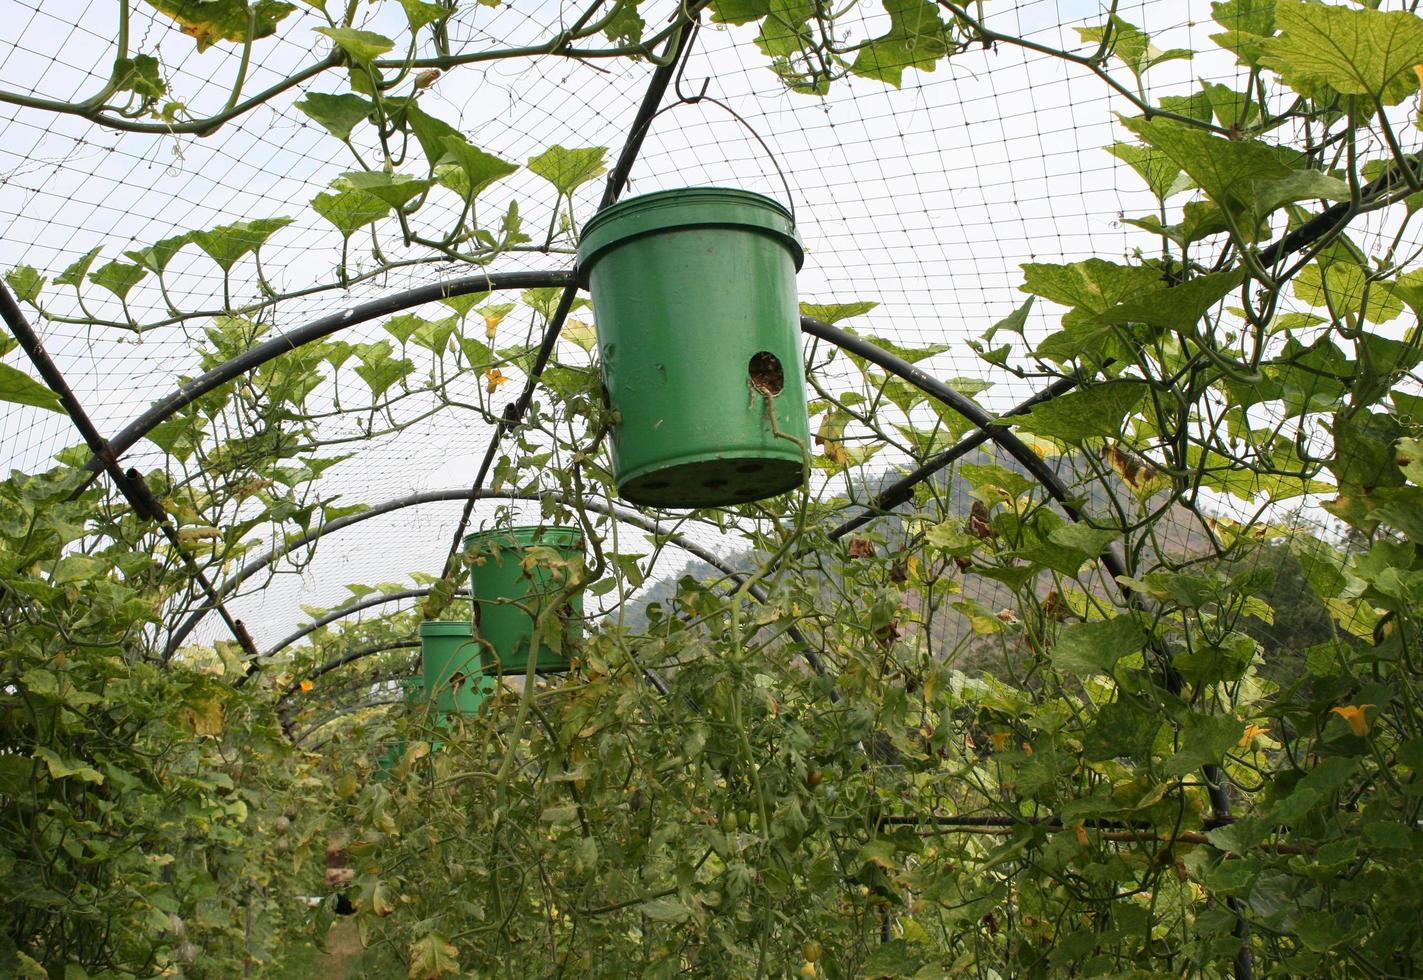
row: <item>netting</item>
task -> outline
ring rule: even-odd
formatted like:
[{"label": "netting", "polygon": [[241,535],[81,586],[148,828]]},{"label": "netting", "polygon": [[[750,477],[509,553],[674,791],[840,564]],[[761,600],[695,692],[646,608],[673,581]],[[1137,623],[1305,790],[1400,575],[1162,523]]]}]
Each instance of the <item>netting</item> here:
[{"label": "netting", "polygon": [[[1151,195],[1130,168],[1101,149],[1121,135],[1113,116],[1129,106],[1088,71],[1045,54],[1005,45],[965,52],[927,71],[903,70],[900,87],[850,77],[820,99],[787,91],[742,27],[702,29],[632,169],[629,193],[700,184],[737,185],[791,200],[809,256],[798,283],[803,302],[878,304],[851,324],[903,348],[945,347],[918,366],[937,377],[963,379],[990,411],[1004,411],[1042,385],[996,373],[967,344],[1020,305],[1021,264],[1123,256],[1151,246],[1152,236],[1119,220],[1151,206]],[[6,223],[0,266],[30,265],[51,277],[97,248],[93,268],[182,232],[251,219],[290,218],[259,250],[237,260],[226,274],[190,244],[165,267],[162,293],[151,275],[121,297],[93,285],[47,293],[40,331],[47,348],[103,434],[109,435],[201,368],[214,313],[232,306],[273,334],[370,298],[450,275],[456,268],[428,249],[402,247],[389,221],[378,226],[390,267],[345,289],[335,282],[343,243],[308,203],[353,166],[348,151],[294,105],[308,93],[333,90],[328,72],[293,87],[208,135],[121,133],[39,110],[7,109],[1,146]],[[620,147],[651,73],[647,63],[544,57],[478,65],[448,73],[424,93],[421,105],[503,159],[522,163],[552,145]],[[349,411],[363,389],[350,361],[312,396],[312,432],[331,454],[350,454],[320,481],[323,501],[373,504],[421,491],[465,486],[494,431],[486,418],[416,392],[367,413]],[[442,504],[400,510],[325,542],[314,559],[271,580],[256,576],[234,606],[262,644],[286,633],[307,606],[330,606],[351,582],[401,582],[410,571],[438,573],[460,507]],[[109,12],[93,9],[78,18],[15,2],[6,15],[20,25],[0,59],[0,86],[69,99],[101,85]],[[221,106],[239,54],[223,44],[199,54],[171,22],[146,9],[132,11],[131,30],[161,54],[163,75],[195,113]],[[535,243],[499,257],[495,270],[570,268],[571,235],[540,249],[541,230],[557,222],[550,185],[523,169],[479,198],[480,213],[498,215],[514,200]],[[1094,4],[1032,2],[992,8],[988,26],[1051,47],[1084,48],[1076,30],[1099,19]],[[531,44],[556,32],[564,11],[463,10],[449,28],[453,47]],[[0,420],[8,465],[30,470],[77,440],[64,416],[8,405]],[[1150,77],[1151,96],[1186,95],[1208,82],[1242,84],[1249,72],[1219,53],[1158,66]],[[1201,49],[1212,28],[1176,3],[1144,2],[1118,9],[1165,46]],[[263,42],[249,74],[249,91],[273,85],[316,56],[320,35],[288,29]],[[907,447],[851,421],[843,445],[880,451],[859,479],[872,484],[910,463]],[[860,373],[821,345],[807,345],[820,394],[840,397],[863,383]],[[346,344],[390,343],[426,373],[434,360],[375,321],[338,334]],[[521,307],[498,326],[498,343],[514,347],[537,344],[540,318]],[[172,456],[143,440],[123,460],[142,470],[175,465]],[[420,210],[427,232],[451,221],[459,201],[451,195]],[[602,180],[580,186],[571,212],[580,224],[596,210]],[[515,395],[524,377],[513,367],[487,404],[494,414]],[[452,402],[477,404],[484,379],[466,377],[445,392]],[[356,280],[374,267],[352,242],[346,275]],[[883,28],[884,14],[868,13],[847,28],[870,37]],[[1039,337],[1056,314],[1040,303],[1026,332]],[[843,476],[817,474],[819,494],[842,490]],[[222,638],[215,616],[193,638],[202,643]],[[694,538],[717,546],[720,531],[692,526]],[[582,352],[561,340],[556,357],[576,361]],[[410,312],[434,318],[449,312],[434,304]],[[491,518],[495,505],[480,504],[475,526]]]}]

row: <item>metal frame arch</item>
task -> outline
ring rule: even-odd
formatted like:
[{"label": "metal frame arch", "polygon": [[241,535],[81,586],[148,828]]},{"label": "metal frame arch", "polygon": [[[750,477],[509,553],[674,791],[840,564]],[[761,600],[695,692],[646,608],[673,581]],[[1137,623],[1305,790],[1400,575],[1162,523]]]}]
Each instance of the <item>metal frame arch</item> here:
[{"label": "metal frame arch", "polygon": [[[287,555],[323,537],[366,520],[413,506],[438,502],[454,502],[467,500],[470,492],[465,487],[412,494],[376,505],[358,513],[345,516],[272,549],[247,562],[217,587],[219,598],[227,598],[245,581]],[[678,532],[668,529],[638,511],[589,498],[581,504],[588,510],[663,537],[692,556],[707,563],[732,579],[740,581],[744,574],[731,566],[722,558]],[[170,635],[164,654],[166,661],[207,614],[216,607],[205,603],[192,613]],[[490,500],[551,501],[570,507],[563,495],[551,492],[533,493],[480,490],[476,499]],[[249,675],[261,669],[262,664],[254,660],[249,666]]]},{"label": "metal frame arch", "polygon": [[[575,281],[573,271],[549,271],[484,272],[417,287],[372,300],[316,319],[292,331],[283,333],[255,346],[181,386],[135,418],[108,442],[108,453],[116,460],[158,425],[192,402],[226,383],[251,372],[277,357],[347,328],[423,304],[472,293],[569,285]],[[97,475],[108,462],[95,454],[84,467]]]}]

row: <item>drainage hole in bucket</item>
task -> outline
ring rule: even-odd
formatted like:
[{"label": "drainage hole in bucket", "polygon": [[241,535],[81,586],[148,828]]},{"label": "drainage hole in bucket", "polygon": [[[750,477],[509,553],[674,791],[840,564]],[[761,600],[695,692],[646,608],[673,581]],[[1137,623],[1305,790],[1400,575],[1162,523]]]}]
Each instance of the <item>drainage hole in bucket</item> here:
[{"label": "drainage hole in bucket", "polygon": [[768,351],[759,351],[751,357],[748,366],[749,382],[754,389],[768,396],[776,396],[783,390],[785,383],[784,373],[781,362],[775,355]]}]

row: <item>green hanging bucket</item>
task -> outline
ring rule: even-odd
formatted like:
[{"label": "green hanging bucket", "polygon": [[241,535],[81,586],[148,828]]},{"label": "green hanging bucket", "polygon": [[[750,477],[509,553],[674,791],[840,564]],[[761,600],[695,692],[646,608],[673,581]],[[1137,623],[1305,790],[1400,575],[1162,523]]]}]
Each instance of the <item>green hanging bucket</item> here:
[{"label": "green hanging bucket", "polygon": [[619,496],[634,504],[678,508],[728,505],[769,497],[794,489],[804,481],[809,438],[795,276],[804,259],[791,214],[773,199],[737,189],[697,187],[632,197],[597,213],[585,226],[578,251],[580,283],[591,290],[601,362],[610,408],[622,416],[609,434]]},{"label": "green hanging bucket", "polygon": [[[580,567],[584,555],[582,530],[565,527],[521,527],[473,533],[464,539],[464,551],[471,560],[470,584],[474,605],[474,633],[487,674],[522,675],[527,671],[534,620],[566,583],[568,575]],[[570,596],[560,619],[561,653],[551,649],[547,642],[540,642],[536,670],[540,673],[568,672],[570,652],[581,636],[582,592]],[[570,563],[566,571],[543,564],[523,567],[531,547],[551,548],[560,559]]]},{"label": "green hanging bucket", "polygon": [[432,710],[440,720],[451,714],[474,714],[496,685],[496,679],[485,675],[480,656],[480,646],[473,638],[472,624],[467,621],[427,621],[420,624],[422,651],[422,675],[420,685],[408,684],[407,693],[413,688],[430,698]]}]

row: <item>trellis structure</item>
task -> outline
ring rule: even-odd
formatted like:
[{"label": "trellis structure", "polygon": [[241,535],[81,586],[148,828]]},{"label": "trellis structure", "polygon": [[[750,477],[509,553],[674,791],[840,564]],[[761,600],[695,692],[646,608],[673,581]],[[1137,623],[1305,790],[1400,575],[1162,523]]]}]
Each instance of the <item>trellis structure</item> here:
[{"label": "trellis structure", "polygon": [[[0,101],[16,108],[3,133],[52,119],[27,152],[38,167],[45,141],[70,141],[57,173],[79,174],[86,132],[112,133],[114,155],[148,137],[216,159],[187,134],[271,153],[266,176],[290,165],[315,214],[341,233],[334,274],[312,268],[326,225],[250,209],[264,194],[226,184],[246,220],[127,239],[126,260],[95,257],[122,238],[93,215],[61,246],[64,207],[49,222],[30,216],[47,189],[14,206],[0,313],[45,389],[20,386],[0,424],[17,466],[32,469],[71,441],[42,415],[62,408],[85,447],[58,456],[88,474],[68,492],[78,502],[103,478],[168,543],[163,559],[183,584],[146,628],[153,659],[177,670],[234,643],[233,687],[265,690],[285,732],[300,744],[334,724],[388,725],[389,683],[409,673],[410,618],[464,603],[460,544],[469,529],[517,514],[576,520],[597,540],[592,561],[626,606],[670,549],[717,577],[720,612],[683,587],[677,622],[727,646],[727,662],[787,651],[811,667],[797,711],[853,712],[865,677],[836,623],[798,609],[890,537],[905,557],[885,565],[889,583],[916,580],[919,556],[967,572],[952,639],[925,620],[917,633],[885,615],[859,637],[888,660],[901,639],[930,665],[990,637],[1051,668],[1088,723],[1070,745],[1103,770],[1130,754],[1093,747],[1092,738],[1142,741],[1133,698],[1157,705],[1147,773],[1168,775],[1182,813],[1203,796],[1192,826],[1164,832],[1156,810],[1100,806],[1093,786],[1062,802],[1078,816],[1041,815],[1031,794],[1012,815],[870,810],[860,887],[876,893],[882,962],[893,962],[911,931],[892,912],[917,859],[877,850],[897,828],[1013,837],[1025,868],[1046,835],[1074,832],[1083,846],[1156,848],[1140,878],[1155,900],[1165,866],[1226,914],[1233,975],[1251,977],[1266,942],[1368,968],[1412,961],[1400,940],[1362,963],[1348,952],[1361,911],[1318,942],[1250,907],[1261,894],[1227,876],[1253,853],[1309,858],[1351,835],[1333,826],[1316,844],[1264,839],[1306,828],[1302,785],[1321,808],[1356,772],[1299,765],[1286,741],[1275,789],[1254,800],[1264,726],[1250,722],[1259,659],[1230,667],[1237,621],[1255,614],[1249,566],[1282,530],[1288,500],[1311,533],[1289,543],[1334,618],[1333,656],[1370,649],[1407,679],[1412,595],[1390,593],[1376,565],[1386,554],[1412,574],[1410,504],[1413,485],[1418,327],[1384,326],[1421,307],[1408,228],[1423,181],[1397,108],[1423,67],[1423,25],[1412,11],[1314,13],[1300,5],[1215,4],[1224,50],[1183,65],[1203,30],[1166,3],[1112,4],[1106,13],[1034,1],[991,13],[952,2],[796,13],[714,2],[651,11],[627,1],[549,20],[501,8],[488,26],[454,4],[402,2],[410,51],[390,56],[391,9],[318,28],[333,46],[320,58],[280,33],[272,68],[251,58],[288,12],[232,0],[246,21],[201,21],[175,0],[142,15],[119,3],[119,65],[94,96],[73,101],[18,89],[0,58]],[[633,187],[743,178],[747,170],[795,209],[810,248],[801,306],[818,462],[801,500],[688,515],[648,514],[614,502],[607,488],[593,327],[584,322],[572,254],[581,224]],[[384,584],[331,608],[329,586],[286,588],[282,578],[394,514],[407,531],[438,505],[456,505],[448,548],[413,584]],[[1391,702],[1387,745],[1368,719],[1383,682],[1376,666],[1312,707],[1318,746],[1352,736],[1339,758],[1375,757],[1406,818],[1419,765],[1409,706]],[[1074,144],[1063,175],[1041,125],[1033,158],[1014,154],[1015,135],[960,155],[942,145],[951,129],[918,115],[1030,101],[1033,123],[1052,116],[1048,100],[1095,149],[1111,140],[1110,110],[1142,113],[1094,164]],[[525,60],[608,76],[605,88],[519,73],[528,90],[568,105],[531,105],[516,84],[504,130],[478,143],[431,111],[460,68]],[[493,813],[508,802],[516,762],[537,785],[554,765],[574,771],[577,744],[534,707],[549,753],[534,767],[532,665],[513,720],[486,718]],[[205,108],[164,101],[189,69],[136,54],[173,16],[204,46],[236,41],[230,99],[196,81]],[[619,650],[682,720],[720,717],[691,660],[642,663],[618,621],[592,649]],[[1045,716],[991,692],[958,721],[966,733],[988,716],[1023,744],[1019,778],[1028,781]],[[95,410],[126,332],[180,369],[125,368],[147,408],[124,393]],[[1345,33],[1371,51],[1384,31],[1401,54],[1331,61],[1310,44]],[[596,911],[643,908],[642,936],[686,883]],[[542,240],[523,231],[531,186],[556,192]],[[889,760],[874,724],[847,740],[868,771]],[[445,941],[433,932],[413,940],[408,957],[439,977]],[[554,143],[578,115],[618,153]],[[305,120],[293,153],[249,120]],[[931,203],[976,166],[980,201]],[[765,852],[773,856],[767,796],[748,753]],[[1369,539],[1352,559],[1320,506]],[[833,572],[796,544],[799,535],[845,553]],[[1111,200],[1148,216],[1101,223],[1097,199]],[[304,625],[276,603],[326,596]],[[970,302],[954,295],[959,262],[981,280]],[[965,464],[975,503],[944,501]],[[446,455],[455,457],[458,487],[430,486]],[[21,242],[77,262],[19,261]],[[1159,51],[1129,20],[1149,28],[1188,47]],[[1403,831],[1371,832],[1381,851],[1406,848]],[[1071,227],[1039,254],[1040,221]],[[541,152],[524,171],[490,152]],[[1303,739],[1300,705],[1273,722]],[[327,184],[332,151],[359,165]],[[998,219],[1016,207],[1024,255]],[[493,908],[508,864],[489,858]],[[342,405],[354,372],[372,397]],[[1211,855],[1188,867],[1172,851],[1187,844]],[[635,532],[654,544],[649,555],[617,543]],[[719,545],[726,532],[753,544],[732,555]],[[1310,661],[1321,692],[1340,674]],[[353,91],[318,89],[342,68]],[[1003,303],[1019,285],[1046,303]],[[491,67],[465,107],[499,84]],[[573,790],[583,840],[597,839]],[[408,484],[375,468],[423,470]],[[21,37],[8,56],[44,57]],[[1199,195],[1181,211],[1165,202],[1185,190]],[[334,699],[312,718],[311,690]],[[910,81],[940,65],[948,81]],[[1329,906],[1302,896],[1305,919]],[[872,322],[884,338],[838,325]],[[428,177],[400,172],[423,156]],[[699,917],[684,901],[669,921]],[[974,257],[974,234],[997,247]],[[425,382],[411,357],[430,354]]]}]

